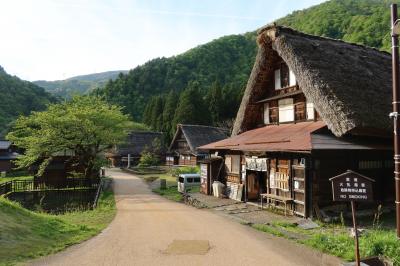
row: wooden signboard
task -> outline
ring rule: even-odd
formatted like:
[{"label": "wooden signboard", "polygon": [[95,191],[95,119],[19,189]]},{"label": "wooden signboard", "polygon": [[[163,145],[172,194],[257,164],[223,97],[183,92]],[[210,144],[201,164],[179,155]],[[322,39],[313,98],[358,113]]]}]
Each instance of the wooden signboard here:
[{"label": "wooden signboard", "polygon": [[201,192],[205,194],[208,194],[209,191],[208,190],[209,183],[208,176],[209,178],[208,167],[209,165],[205,163],[201,163],[200,166],[201,185]]},{"label": "wooden signboard", "polygon": [[329,179],[332,183],[333,201],[353,201],[358,202],[373,201],[373,184],[374,180],[350,170],[347,170],[346,172],[337,176],[333,177]]},{"label": "wooden signboard", "polygon": [[354,231],[355,235],[355,247],[356,265],[360,266],[360,261],[359,246],[357,226],[356,217],[355,202],[360,202],[373,201],[373,184],[374,180],[353,171],[347,170],[346,172],[337,176],[333,177],[329,179],[332,183],[333,201],[347,201],[351,202],[352,214]]}]

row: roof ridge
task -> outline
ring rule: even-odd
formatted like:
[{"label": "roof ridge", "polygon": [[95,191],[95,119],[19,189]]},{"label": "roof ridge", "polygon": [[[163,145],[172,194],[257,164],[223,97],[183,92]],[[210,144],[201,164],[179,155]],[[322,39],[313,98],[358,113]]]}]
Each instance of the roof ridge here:
[{"label": "roof ridge", "polygon": [[205,127],[219,129],[227,130],[229,129],[224,129],[226,128],[212,126],[202,125],[186,124],[180,124],[180,126],[185,127],[185,126],[194,127]]},{"label": "roof ridge", "polygon": [[349,45],[358,47],[372,50],[379,53],[385,54],[391,56],[391,53],[390,53],[386,51],[380,50],[377,48],[361,44],[345,41],[341,39],[337,39],[329,37],[324,36],[320,36],[307,33],[299,31],[288,26],[283,25],[279,25],[274,22],[266,25],[262,27],[257,30],[257,34],[259,35],[266,31],[273,29],[276,29],[278,36],[281,31],[286,31],[299,36],[306,37],[313,39],[321,40],[338,42]]}]

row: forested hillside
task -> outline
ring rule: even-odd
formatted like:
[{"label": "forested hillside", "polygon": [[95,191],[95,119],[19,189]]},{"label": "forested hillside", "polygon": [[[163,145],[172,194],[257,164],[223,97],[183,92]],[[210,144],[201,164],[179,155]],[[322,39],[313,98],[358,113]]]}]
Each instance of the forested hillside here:
[{"label": "forested hillside", "polygon": [[[110,102],[120,104],[126,107],[126,111],[137,120],[142,120],[156,130],[161,130],[172,133],[177,122],[198,123],[218,125],[222,124],[229,125],[230,120],[234,118],[256,54],[255,31],[242,35],[233,35],[223,37],[206,44],[198,46],[176,57],[154,59],[143,65],[131,70],[128,74],[121,75],[115,80],[107,83],[103,89],[98,89],[97,93],[105,96]],[[289,26],[306,33],[340,39],[386,50],[390,50],[390,17],[389,6],[392,1],[380,0],[332,0],[304,10],[298,11],[278,20],[277,24]],[[193,108],[201,110],[195,114],[181,111],[183,105],[186,111]]]},{"label": "forested hillside", "polygon": [[0,138],[4,136],[6,130],[11,122],[21,114],[26,115],[32,111],[45,109],[48,103],[56,101],[56,98],[48,93],[42,88],[30,82],[21,80],[18,77],[7,74],[0,65],[0,134]]},{"label": "forested hillside", "polygon": [[[110,102],[125,106],[126,110],[136,121],[144,119],[147,124],[152,125],[153,129],[165,131],[169,128],[175,129],[175,123],[170,125],[171,121],[179,122],[215,124],[226,118],[231,118],[235,116],[241,97],[241,93],[247,81],[248,76],[251,70],[256,51],[255,33],[249,33],[242,35],[233,35],[223,37],[206,44],[194,48],[178,56],[167,58],[159,58],[152,60],[147,63],[132,70],[127,74],[121,74],[116,80],[108,82],[104,88],[97,90],[98,94],[105,96]],[[166,120],[161,118],[168,94],[172,91],[175,95],[174,99],[186,99],[187,104],[190,104],[191,108],[204,110],[197,113],[200,117],[196,119],[174,119],[176,105],[172,106],[169,101],[169,114],[165,114]],[[207,94],[211,97],[213,93],[217,93],[216,104],[226,107],[223,114],[218,115],[221,119],[213,120],[208,112],[209,102],[204,102]],[[186,89],[191,90],[184,95],[179,94]],[[142,117],[145,109],[147,117]],[[196,101],[189,101],[195,97]],[[154,113],[150,117],[149,113]]]},{"label": "forested hillside", "polygon": [[69,98],[75,94],[85,94],[89,92],[95,88],[102,87],[111,79],[117,78],[119,73],[125,73],[128,71],[123,70],[119,71],[110,71],[78,76],[72,77],[64,80],[48,81],[42,80],[34,81],[35,84],[42,87],[47,91],[57,96],[64,98]]}]

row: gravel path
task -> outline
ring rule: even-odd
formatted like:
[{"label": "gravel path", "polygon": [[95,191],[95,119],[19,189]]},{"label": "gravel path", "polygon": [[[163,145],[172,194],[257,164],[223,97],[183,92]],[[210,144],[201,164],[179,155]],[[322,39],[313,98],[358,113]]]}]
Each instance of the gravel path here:
[{"label": "gravel path", "polygon": [[31,265],[167,265],[292,265],[338,265],[338,260],[287,240],[262,233],[231,220],[206,210],[202,210],[170,201],[152,193],[142,180],[132,175],[113,169],[106,173],[113,177],[118,211],[116,217],[109,227],[97,236],[81,244],[76,245],[62,252],[39,260],[33,261]]}]

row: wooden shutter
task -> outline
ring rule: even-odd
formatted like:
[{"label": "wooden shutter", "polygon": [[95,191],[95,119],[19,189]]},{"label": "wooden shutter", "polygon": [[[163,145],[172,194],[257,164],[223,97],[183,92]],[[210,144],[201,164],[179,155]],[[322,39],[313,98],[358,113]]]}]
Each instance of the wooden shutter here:
[{"label": "wooden shutter", "polygon": [[268,124],[270,123],[269,118],[269,105],[270,104],[266,103],[264,105],[264,124]]},{"label": "wooden shutter", "polygon": [[275,90],[281,89],[281,76],[280,69],[278,69],[274,71],[275,86]]}]

